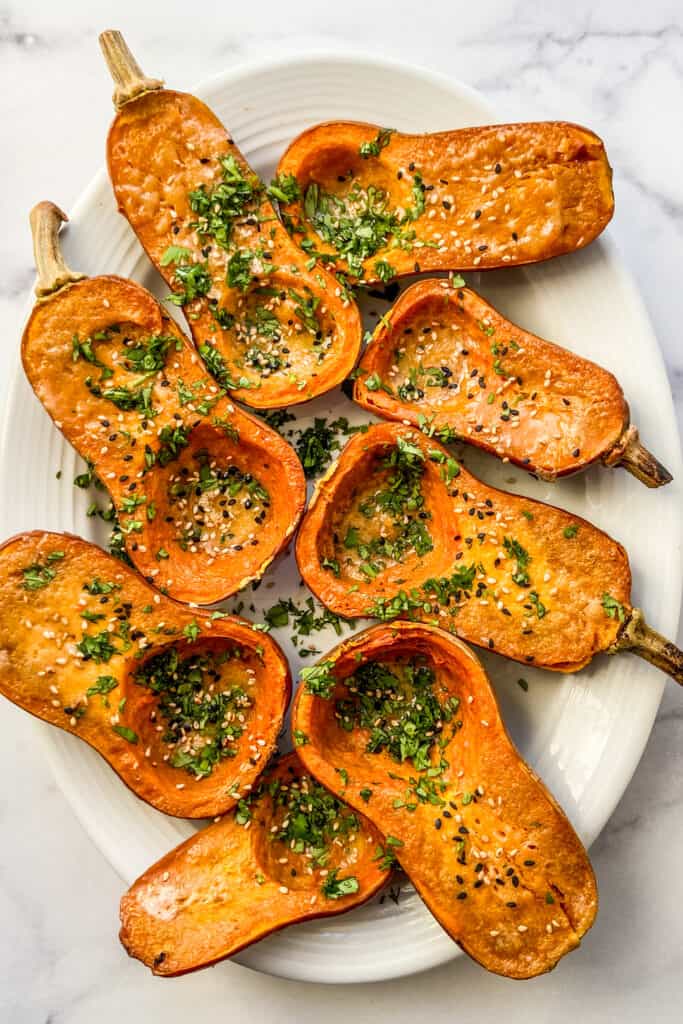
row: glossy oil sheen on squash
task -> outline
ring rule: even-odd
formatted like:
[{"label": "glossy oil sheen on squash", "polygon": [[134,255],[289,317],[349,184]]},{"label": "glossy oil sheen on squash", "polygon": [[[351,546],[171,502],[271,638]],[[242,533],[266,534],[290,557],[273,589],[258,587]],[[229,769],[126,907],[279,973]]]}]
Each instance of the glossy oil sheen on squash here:
[{"label": "glossy oil sheen on squash", "polygon": [[390,870],[379,863],[376,852],[383,838],[365,818],[344,805],[306,772],[296,754],[284,756],[255,787],[252,795],[219,821],[190,838],[156,863],[135,882],[121,900],[121,941],[131,956],[139,958],[158,975],[173,976],[213,964],[273,932],[291,924],[346,912],[371,898],[390,877]]},{"label": "glossy oil sheen on squash", "polygon": [[419,271],[485,269],[533,263],[582,248],[599,235],[613,215],[612,172],[601,140],[590,130],[567,122],[539,122],[477,127],[420,135],[388,131],[369,124],[339,121],[320,124],[305,131],[289,145],[278,166],[278,174],[296,177],[301,197],[283,208],[298,241],[319,252],[339,255],[339,267],[371,283]]},{"label": "glossy oil sheen on squash", "polygon": [[219,383],[232,389],[237,399],[260,409],[301,403],[338,385],[352,369],[360,350],[362,327],[356,304],[344,296],[334,276],[324,269],[309,270],[309,257],[292,242],[277,217],[267,193],[216,116],[201,101],[188,94],[159,89],[124,103],[111,128],[107,146],[109,171],[118,204],[154,264],[174,290],[174,300],[183,307],[197,347]]},{"label": "glossy oil sheen on squash", "polygon": [[261,421],[240,410],[208,374],[190,343],[149,292],[134,282],[110,275],[70,283],[36,305],[23,335],[22,362],[33,389],[65,437],[92,466],[112,497],[130,559],[147,580],[177,599],[206,605],[223,599],[260,576],[293,535],[305,505],[305,479],[296,454],[283,438]]},{"label": "glossy oil sheen on squash", "polygon": [[629,605],[631,578],[627,556],[619,544],[586,521],[556,507],[488,487],[465,470],[442,445],[414,428],[388,422],[375,425],[352,439],[317,488],[299,531],[296,547],[297,564],[306,583],[327,607],[344,617],[416,617],[454,631],[468,641],[526,663],[562,671],[575,671],[614,643]]},{"label": "glossy oil sheen on squash", "polygon": [[513,978],[529,978],[551,969],[563,955],[575,948],[593,922],[597,908],[597,889],[588,856],[566,816],[514,747],[506,733],[487,675],[470,650],[440,629],[416,623],[398,622],[365,630],[331,651],[320,665],[314,687],[306,680],[297,693],[292,724],[311,738],[299,753],[310,773],[371,819],[385,836],[384,847],[389,859],[396,858],[439,923],[462,948],[488,970]]},{"label": "glossy oil sheen on squash", "polygon": [[134,571],[93,545],[67,534],[34,532],[15,537],[0,547],[0,693],[28,712],[81,738],[97,751],[136,795],[163,812],[180,817],[202,818],[219,814],[233,807],[260,774],[274,750],[292,689],[288,665],[277,643],[234,615],[218,617],[186,608],[154,592]]}]

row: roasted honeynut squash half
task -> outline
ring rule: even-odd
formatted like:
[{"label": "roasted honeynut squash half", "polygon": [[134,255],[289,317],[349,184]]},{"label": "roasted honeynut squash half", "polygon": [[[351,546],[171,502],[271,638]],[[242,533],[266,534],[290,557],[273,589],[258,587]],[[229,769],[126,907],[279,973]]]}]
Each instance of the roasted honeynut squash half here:
[{"label": "roasted honeynut squash half", "polygon": [[112,498],[131,560],[148,581],[178,600],[209,604],[225,598],[259,577],[291,538],[305,506],[305,478],[295,452],[277,432],[238,408],[205,370],[193,347],[148,291],[132,281],[113,276],[87,278],[66,268],[56,238],[64,214],[52,203],[40,203],[31,213],[39,281],[36,290],[39,297],[21,340],[23,366],[32,387],[61,432],[94,469]]},{"label": "roasted honeynut squash half", "polygon": [[448,450],[427,435],[410,427],[388,422],[375,425],[351,440],[319,483],[297,537],[296,554],[300,571],[307,585],[330,610],[344,617],[415,618],[448,628],[468,641],[521,662],[568,673],[586,666],[596,653],[631,649],[683,683],[683,653],[645,624],[641,612],[630,605],[631,573],[623,547],[590,523],[561,509],[486,486],[457,463]]},{"label": "roasted honeynut squash half", "polygon": [[219,383],[234,390],[235,397],[254,407],[265,408],[302,403],[338,385],[352,369],[360,351],[362,328],[358,307],[346,297],[333,275],[322,268],[311,269],[308,256],[292,242],[278,219],[268,194],[285,199],[283,189],[266,190],[217,118],[206,105],[191,95],[163,89],[160,81],[145,78],[119,32],[107,31],[99,39],[116,87],[114,101],[118,112],[109,133],[107,147],[108,167],[117,202],[155,266],[173,288],[173,300],[183,307],[197,347]]},{"label": "roasted honeynut squash half", "polygon": [[167,814],[191,819],[223,814],[247,794],[275,749],[292,688],[288,665],[278,645],[242,619],[193,611],[153,591],[134,571],[93,545],[71,535],[33,531],[13,538],[0,547],[0,693],[24,710],[83,739],[99,753],[137,796]]},{"label": "roasted honeynut squash half", "polygon": [[383,832],[387,852],[394,855],[439,923],[461,947],[488,970],[513,978],[528,978],[552,969],[562,956],[576,947],[593,922],[597,908],[596,882],[585,850],[564,813],[513,746],[504,727],[490,683],[479,661],[465,645],[441,630],[423,624],[402,622],[370,628],[341,644],[309,671],[294,704],[293,725],[309,739],[298,751],[310,773],[370,819]]},{"label": "roasted honeynut squash half", "polygon": [[279,177],[299,184],[292,202],[281,207],[296,240],[312,254],[316,253],[369,284],[420,271],[486,269],[532,263],[582,248],[600,234],[613,215],[612,175],[602,141],[588,129],[565,122],[526,123],[476,127],[422,135],[406,134],[363,123],[339,121],[320,124],[305,131],[288,147],[278,166]]},{"label": "roasted honeynut squash half", "polygon": [[507,320],[474,291],[463,286],[462,280],[428,279],[410,286],[381,320],[361,360],[354,388],[354,401],[382,417],[429,428],[434,435],[453,440],[459,438],[550,481],[573,473],[599,461],[609,466],[621,465],[649,487],[658,487],[671,481],[671,474],[641,445],[636,428],[629,424],[629,410],[618,382],[611,373],[559,346],[529,333]]},{"label": "roasted honeynut squash half", "polygon": [[145,872],[121,899],[121,940],[130,955],[139,959],[158,975],[175,976],[213,964],[273,932],[291,924],[348,911],[370,899],[388,879],[391,871],[377,854],[383,838],[363,816],[352,811],[308,774],[295,754],[284,756],[259,782],[250,795],[222,819],[178,846]]}]

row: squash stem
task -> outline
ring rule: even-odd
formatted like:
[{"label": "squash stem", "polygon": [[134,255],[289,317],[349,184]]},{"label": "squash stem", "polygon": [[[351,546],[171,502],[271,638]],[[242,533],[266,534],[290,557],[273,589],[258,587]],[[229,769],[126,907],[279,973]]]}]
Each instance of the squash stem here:
[{"label": "squash stem", "polygon": [[646,622],[640,609],[634,608],[614,644],[609,648],[608,653],[612,654],[627,650],[647,660],[666,673],[679,684],[683,686],[683,651],[649,626]]},{"label": "squash stem", "polygon": [[38,273],[38,279],[34,293],[41,299],[69,284],[83,279],[86,275],[71,270],[65,263],[58,237],[61,224],[69,220],[66,214],[52,202],[44,201],[39,203],[31,210],[30,217],[35,262]]},{"label": "squash stem", "polygon": [[604,459],[605,465],[614,466],[620,465],[648,487],[655,488],[665,485],[673,480],[673,476],[640,441],[637,428],[631,424],[624,432],[617,443]]},{"label": "squash stem", "polygon": [[99,35],[99,42],[115,86],[113,101],[117,110],[133,99],[145,93],[163,88],[163,80],[147,78],[127,45],[121,33],[116,30],[106,30]]}]

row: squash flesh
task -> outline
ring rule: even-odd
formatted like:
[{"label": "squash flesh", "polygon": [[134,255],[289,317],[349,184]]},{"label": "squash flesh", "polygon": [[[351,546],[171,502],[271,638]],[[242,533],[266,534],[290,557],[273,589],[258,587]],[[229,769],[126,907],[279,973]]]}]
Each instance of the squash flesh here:
[{"label": "squash flesh", "polygon": [[[575,671],[614,643],[621,627],[618,616],[610,617],[603,603],[606,593],[627,610],[630,605],[630,568],[622,546],[581,518],[545,504],[488,487],[458,465],[442,445],[411,427],[385,422],[352,439],[317,488],[297,536],[296,557],[304,581],[330,610],[345,617],[412,617],[450,629],[468,641],[516,660],[560,671]],[[415,447],[422,456],[419,486],[433,547],[420,557],[408,550],[400,562],[381,556],[368,563],[370,574],[358,570],[356,556],[348,551],[348,536],[335,528],[342,518],[346,528],[355,524],[364,541],[381,537],[374,506],[367,508],[368,516],[353,518],[346,513],[401,442]],[[322,561],[337,564],[339,573],[322,568]],[[448,600],[438,597],[446,587]]]},{"label": "squash flesh", "polygon": [[[355,819],[360,827],[349,830],[345,825],[352,820],[351,812],[341,804],[337,842],[326,842],[324,866],[305,852],[296,852],[282,836],[290,800],[299,807],[298,793],[316,793],[317,785],[305,771],[295,753],[282,758],[257,788],[261,795],[250,801],[248,822],[239,821],[235,810],[186,841],[151,867],[131,887],[121,900],[121,940],[130,955],[139,958],[158,975],[173,976],[213,964],[279,929],[301,921],[347,911],[371,898],[388,879],[391,872],[378,866],[374,853],[382,837],[361,814]],[[325,882],[334,871],[338,880],[353,879],[358,885],[357,891],[334,897],[325,896]],[[269,795],[266,787],[278,785],[283,804]]]},{"label": "squash flesh", "polygon": [[[360,275],[368,284],[386,280],[390,271],[399,276],[420,271],[485,269],[531,263],[582,248],[600,234],[612,216],[614,206],[610,169],[601,139],[587,129],[564,122],[546,122],[478,127],[421,135],[392,132],[377,154],[362,158],[361,147],[378,139],[382,130],[373,125],[354,122],[329,122],[309,128],[290,144],[278,166],[278,173],[294,175],[305,198],[311,183],[327,195],[357,209],[359,188],[364,200],[370,188],[380,189],[387,197],[387,212],[402,220],[401,228],[388,232],[383,242],[362,263]],[[296,238],[313,237],[316,249],[329,254],[338,251],[315,226],[316,216],[309,196],[309,211],[301,200],[284,207],[297,227]],[[348,270],[348,260],[341,259],[338,266]],[[377,262],[389,264],[378,273]]]},{"label": "squash flesh", "polygon": [[[147,580],[180,600],[208,604],[223,599],[262,574],[293,534],[305,505],[305,480],[296,454],[278,433],[236,407],[207,374],[191,345],[150,294],[134,282],[106,275],[70,285],[36,306],[23,333],[22,350],[23,367],[36,393],[58,427],[83,458],[91,462],[114,500],[130,557]],[[170,493],[182,470],[189,480],[196,480],[204,463],[216,473],[236,473],[224,486],[251,476],[234,494],[221,491],[221,480],[211,480],[197,502]],[[168,339],[162,368],[152,373],[126,370],[126,355],[156,336]],[[130,394],[149,387],[148,404],[153,414],[116,405],[107,395],[122,390]],[[253,488],[267,495],[267,504],[254,499]]]},{"label": "squash flesh", "polygon": [[[184,250],[190,263],[205,266],[212,280],[208,298],[200,295],[183,305],[197,347],[219,359],[230,378],[235,398],[259,409],[301,403],[338,385],[352,369],[361,347],[361,321],[356,305],[341,296],[337,281],[327,270],[308,271],[308,258],[291,242],[265,193],[256,196],[242,215],[235,218],[227,245],[216,243],[214,236],[196,234],[197,214],[187,197],[203,188],[209,194],[221,181],[221,159],[230,158],[247,181],[257,181],[241,154],[214,114],[199,100],[186,94],[160,89],[124,104],[112,125],[108,140],[108,165],[117,201],[154,265],[177,292],[177,262],[167,262],[171,246]],[[253,305],[263,307],[283,339],[278,344],[249,325]],[[240,285],[229,285],[230,262],[237,253],[236,268],[242,254],[262,252],[244,267]],[[224,328],[211,311],[211,304],[237,323]],[[259,302],[258,297],[264,290],[275,294]],[[252,348],[258,351],[253,359],[249,354]]]},{"label": "squash flesh", "polygon": [[[98,752],[137,796],[158,809],[174,816],[200,818],[221,813],[233,806],[262,770],[274,748],[292,688],[288,666],[279,646],[237,616],[215,618],[157,595],[135,572],[91,544],[69,535],[35,532],[13,538],[0,547],[0,693],[26,711],[81,738]],[[242,731],[231,743],[232,755],[219,758],[203,777],[173,763],[215,734],[211,724],[196,731],[188,721],[183,738],[167,738],[177,713],[161,711],[160,696],[141,678],[141,671],[150,659],[174,648],[181,659],[211,658],[212,663],[202,675],[193,717],[208,706],[207,689],[214,695],[241,687],[247,699],[242,707],[225,709]]]},{"label": "squash flesh", "polygon": [[[451,286],[446,281],[426,280],[409,287],[378,326],[362,359],[353,399],[373,413],[417,426],[425,417],[434,431],[451,431],[464,440],[549,479],[577,472],[611,452],[628,425],[629,414],[622,390],[612,374],[593,363],[515,326],[469,288]],[[378,380],[390,387],[391,395],[377,384]]]},{"label": "squash flesh", "polygon": [[[529,978],[552,968],[563,955],[576,947],[595,917],[598,893],[588,857],[565,815],[513,746],[505,730],[487,676],[476,658],[462,643],[438,629],[419,623],[400,622],[371,628],[339,646],[325,657],[335,684],[329,699],[309,693],[303,684],[295,700],[293,725],[311,737],[299,755],[313,775],[370,818],[385,836],[385,849],[395,856],[440,924],[465,951],[489,970],[514,978]],[[338,699],[349,700],[348,680],[365,664],[393,665],[400,659],[430,665],[435,675],[434,693],[460,701],[454,716],[431,749],[432,776],[409,760],[397,762],[386,749],[370,750],[368,728],[342,726],[335,712]],[[429,796],[416,796],[419,785],[426,785]],[[339,768],[346,772],[344,787],[339,784]]]}]

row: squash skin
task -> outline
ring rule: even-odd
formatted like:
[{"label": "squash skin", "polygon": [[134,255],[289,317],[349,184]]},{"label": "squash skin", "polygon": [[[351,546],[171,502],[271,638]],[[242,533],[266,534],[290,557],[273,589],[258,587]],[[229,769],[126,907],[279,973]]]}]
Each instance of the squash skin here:
[{"label": "squash skin", "polygon": [[[149,292],[136,283],[114,276],[100,276],[68,285],[36,305],[24,331],[21,350],[24,369],[34,391],[62,433],[83,458],[92,462],[114,501],[124,531],[127,553],[145,578],[177,600],[207,605],[227,598],[250,581],[261,577],[270,563],[289,543],[305,508],[306,486],[302,468],[292,447],[266,424],[235,406],[229,395],[223,397],[190,343]],[[169,509],[168,484],[184,463],[193,464],[192,453],[206,446],[213,455],[254,474],[272,497],[270,509],[258,532],[259,545],[244,544],[241,552],[235,553],[228,547],[213,557],[199,546],[197,551],[183,550],[174,537],[175,525],[164,522]],[[74,361],[72,339],[76,335],[82,339],[118,324],[126,324],[145,333],[166,335],[176,340],[167,355],[163,372],[155,376],[151,403],[161,412],[144,427],[139,410],[121,411],[109,399],[94,396],[85,385],[87,376],[97,376],[98,370],[82,358]],[[157,463],[148,470],[146,446],[160,450],[159,430],[166,425],[176,428],[181,423],[189,429],[189,444],[165,468]],[[200,413],[195,402],[181,407],[177,389],[180,382],[211,403],[209,411]],[[121,501],[145,494],[147,501],[126,514]],[[145,511],[154,500],[158,511],[151,522]],[[126,533],[126,528],[133,521],[141,523],[141,529]],[[160,560],[156,554],[163,547],[170,557]],[[136,446],[131,448],[125,430],[135,438]],[[239,436],[228,436],[225,425]]]},{"label": "squash skin", "polygon": [[[361,829],[352,845],[341,855],[332,848],[331,869],[337,867],[344,878],[351,872],[361,884],[358,893],[330,900],[320,894],[322,878],[318,868],[313,875],[303,875],[304,857],[290,853],[290,864],[283,866],[267,850],[267,835],[275,816],[268,797],[264,794],[255,805],[248,829],[236,822],[234,811],[182,843],[145,872],[121,898],[121,941],[131,956],[138,958],[160,976],[175,976],[215,964],[276,931],[298,922],[345,912],[371,899],[388,880],[392,871],[379,868],[375,850],[383,837],[361,813]],[[265,783],[310,778],[295,753],[281,758],[265,777]],[[300,866],[295,883],[291,875],[291,863]],[[279,842],[278,854],[288,854],[287,846]],[[263,880],[260,884],[254,879],[260,870]],[[283,883],[288,893],[279,891]]]},{"label": "squash skin", "polygon": [[[486,486],[461,466],[448,488],[441,475],[443,465],[430,460],[430,452],[445,461],[451,456],[445,448],[421,432],[399,424],[383,422],[352,438],[317,486],[297,536],[296,555],[302,577],[319,599],[335,613],[350,618],[372,616],[371,605],[378,599],[389,601],[435,578],[448,577],[459,568],[481,563],[485,573],[477,572],[471,598],[447,609],[425,596],[430,610],[413,609],[399,613],[450,629],[469,643],[491,649],[516,661],[563,672],[572,672],[586,666],[595,654],[613,646],[621,629],[619,619],[608,617],[601,603],[606,592],[630,610],[631,575],[627,556],[622,546],[586,521],[553,506]],[[368,581],[353,567],[336,575],[321,568],[322,558],[334,559],[342,550],[332,536],[354,494],[362,493],[367,482],[376,478],[378,461],[396,448],[399,438],[419,447],[425,456],[422,487],[434,549],[420,559],[414,554]],[[531,557],[531,588],[520,589],[509,579],[515,563],[502,548],[505,536],[518,541]],[[494,579],[494,591],[479,599],[474,594],[476,583]],[[547,612],[539,618],[527,599],[535,591]],[[575,537],[565,538],[564,529],[578,527]],[[522,622],[527,621],[529,632],[522,632]],[[497,607],[501,600],[508,613]]]},{"label": "squash skin", "polygon": [[[534,263],[582,248],[600,234],[613,215],[612,173],[601,139],[588,129],[566,122],[538,122],[476,127],[422,135],[393,132],[377,156],[362,159],[359,147],[377,138],[380,127],[366,123],[343,121],[323,123],[307,129],[291,143],[278,164],[278,174],[294,174],[303,193],[313,181],[334,194],[341,190],[336,178],[349,174],[364,187],[375,185],[389,194],[389,207],[406,209],[411,203],[412,170],[420,174],[429,190],[425,213],[410,225],[421,242],[436,243],[436,247],[382,248],[363,263],[363,280],[370,284],[380,282],[374,263],[386,259],[398,277],[420,271],[453,270],[481,270]],[[302,224],[323,252],[335,251],[314,231],[299,200],[282,208],[298,224]]]},{"label": "squash skin", "polygon": [[[390,660],[400,654],[421,655],[436,670],[448,693],[461,699],[457,714],[464,726],[431,758],[435,765],[442,754],[449,765],[438,779],[446,783],[443,807],[420,801],[412,812],[405,809],[407,777],[416,775],[412,763],[399,764],[385,751],[370,753],[365,748],[369,733],[356,727],[350,732],[340,728],[334,717],[334,700],[311,695],[302,684],[294,701],[293,726],[306,732],[311,740],[299,753],[309,771],[328,787],[339,786],[337,767],[349,773],[342,797],[352,806],[362,810],[381,831],[403,843],[390,848],[434,916],[463,950],[491,972],[518,979],[533,977],[553,968],[561,957],[575,947],[594,921],[598,902],[596,882],[586,851],[560,807],[515,749],[505,729],[488,678],[477,658],[463,643],[439,629],[423,624],[398,621],[364,630],[326,655],[336,681],[334,697],[346,695],[344,680],[356,670],[361,660]],[[360,797],[360,789],[373,791],[367,802]],[[454,841],[465,843],[458,858]],[[465,792],[474,797],[469,804],[461,802]],[[496,877],[505,884],[490,884]]]},{"label": "squash skin", "polygon": [[[159,810],[176,817],[205,818],[230,810],[256,779],[274,750],[291,694],[291,679],[288,664],[278,645],[243,619],[229,615],[215,620],[207,613],[187,608],[154,592],[139,575],[95,546],[71,535],[36,531],[10,538],[0,548],[0,694],[42,720],[77,736],[96,750],[139,798]],[[245,654],[244,664],[254,673],[249,689],[253,705],[234,758],[223,758],[209,775],[198,781],[189,773],[164,762],[161,753],[166,750],[150,717],[158,702],[149,689],[137,684],[130,675],[151,655],[174,645],[188,655],[204,649],[224,650],[237,645]],[[105,664],[78,658],[74,646],[82,635],[103,632],[112,620],[112,611],[130,603],[131,650],[113,655]],[[53,563],[56,578],[42,588],[28,591],[23,588],[23,568],[46,560],[49,553],[61,550],[65,557]],[[109,708],[100,695],[84,698],[85,692],[101,675],[113,676],[118,685],[109,696]],[[111,597],[88,596],[82,585],[96,578],[119,585]],[[133,744],[113,730],[111,720],[124,696],[126,705],[118,714],[118,724],[136,733],[139,741]],[[106,612],[103,620],[89,624],[82,619],[81,611]],[[184,639],[182,630],[196,623],[200,631],[195,644]],[[65,708],[87,707],[82,717],[65,713]],[[148,641],[143,658],[142,636]],[[147,745],[153,754],[144,756]]]},{"label": "squash skin", "polygon": [[[428,419],[433,430],[452,429],[464,441],[507,460],[547,480],[568,476],[610,455],[629,425],[629,410],[620,385],[610,372],[562,347],[534,335],[509,322],[472,289],[452,286],[446,280],[421,280],[408,288],[378,325],[360,363],[353,399],[367,410],[385,418],[418,426],[422,415]],[[426,365],[449,366],[461,387],[457,393],[423,386],[424,396],[418,401],[404,401],[397,395],[394,381],[404,377],[390,374],[396,347],[409,345],[430,326],[429,351],[421,360]],[[523,382],[512,389],[512,395],[520,391],[538,398],[513,404],[518,416],[501,420],[502,402],[511,396],[507,383],[511,378]],[[393,388],[391,396],[382,389],[369,390],[365,381],[374,374]],[[471,387],[468,380],[476,368],[478,378]],[[413,332],[412,339],[403,334],[407,328]],[[493,343],[501,353],[499,357],[492,350]],[[496,372],[498,362],[506,375]],[[511,339],[519,349],[508,347]]]},{"label": "squash skin", "polygon": [[[162,256],[171,244],[188,248],[196,259],[201,259],[202,243],[186,223],[197,218],[188,205],[187,193],[201,184],[211,185],[221,179],[216,157],[231,154],[244,172],[250,168],[219,120],[203,102],[188,94],[164,89],[146,93],[122,105],[110,129],[106,146],[109,171],[119,209],[128,220],[153,264],[172,287],[175,270],[174,265],[162,266]],[[326,323],[334,335],[333,347],[321,363],[301,376],[305,388],[293,383],[282,372],[260,379],[259,387],[233,389],[234,398],[252,407],[262,409],[304,403],[341,383],[355,365],[361,346],[362,324],[356,304],[343,298],[336,278],[326,269],[307,270],[308,257],[290,240],[265,193],[254,214],[266,219],[272,236],[271,263],[281,269],[260,277],[261,284],[309,289],[320,301]],[[219,330],[205,299],[198,299],[184,307],[195,344],[214,343],[229,368],[242,351],[230,330]],[[214,243],[207,260],[214,280],[211,296],[218,299],[220,306],[232,311],[239,295],[226,284],[226,251]],[[235,229],[235,240],[241,248],[252,248],[265,240],[257,226],[241,225]],[[254,379],[254,374],[241,368],[234,375]],[[180,229],[173,233],[175,220]]]}]

